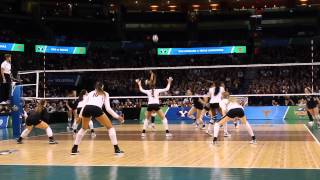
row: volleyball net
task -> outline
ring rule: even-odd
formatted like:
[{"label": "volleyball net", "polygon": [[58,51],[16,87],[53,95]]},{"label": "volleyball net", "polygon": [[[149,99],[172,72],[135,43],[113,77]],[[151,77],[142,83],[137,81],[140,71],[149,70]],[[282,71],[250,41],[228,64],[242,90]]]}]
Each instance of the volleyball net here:
[{"label": "volleyball net", "polygon": [[[144,82],[149,76],[149,71],[152,70],[157,75],[156,88],[165,88],[167,83],[167,78],[172,76],[173,80],[172,85],[169,91],[161,94],[160,101],[166,112],[179,119],[181,114],[189,110],[192,105],[192,98],[206,96],[209,88],[213,82],[219,81],[231,95],[237,98],[245,104],[252,115],[251,119],[273,119],[282,120],[290,113],[289,119],[298,119],[307,120],[306,105],[307,96],[319,97],[320,93],[319,68],[320,62],[314,62],[311,63],[258,64],[238,65],[198,66],[162,67],[134,68],[87,69],[53,70],[46,70],[44,80],[44,72],[40,70],[19,72],[20,78],[26,81],[27,85],[23,87],[23,95],[22,99],[32,108],[34,100],[45,99],[49,102],[48,104],[49,111],[67,111],[66,102],[77,98],[77,94],[83,89],[90,91],[94,89],[94,85],[96,81],[102,81],[105,85],[105,90],[110,94],[111,104],[116,111],[120,111],[130,108],[144,108],[147,104],[147,96],[139,92],[135,79],[142,80],[143,87],[148,90],[148,86]],[[310,91],[306,94],[306,87]],[[256,108],[262,108],[257,111]]]}]

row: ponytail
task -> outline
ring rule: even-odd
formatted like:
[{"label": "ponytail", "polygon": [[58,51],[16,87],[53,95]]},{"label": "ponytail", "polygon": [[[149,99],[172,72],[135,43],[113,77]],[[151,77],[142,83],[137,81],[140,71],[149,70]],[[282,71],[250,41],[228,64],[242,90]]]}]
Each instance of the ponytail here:
[{"label": "ponytail", "polygon": [[220,83],[218,82],[213,83],[215,84],[215,87],[214,96],[218,95],[218,94],[220,91]]},{"label": "ponytail", "polygon": [[220,87],[215,87],[214,96],[216,96],[220,91]]},{"label": "ponytail", "polygon": [[148,83],[149,81],[149,88],[150,86],[152,96],[154,96],[154,92],[156,81],[156,74],[154,72],[150,71],[150,75],[149,79]]},{"label": "ponytail", "polygon": [[154,72],[150,71],[149,84],[151,86],[155,86],[156,82],[156,74]]},{"label": "ponytail", "polygon": [[155,86],[154,85],[150,85],[152,97],[154,97],[154,92]]},{"label": "ponytail", "polygon": [[104,96],[105,96],[104,89],[103,91],[104,85],[100,82],[96,82],[95,89],[97,93],[98,91],[98,94],[100,94]]},{"label": "ponytail", "polygon": [[81,91],[79,95],[79,101],[82,101],[84,99],[84,95],[88,92],[84,89],[82,90]]}]

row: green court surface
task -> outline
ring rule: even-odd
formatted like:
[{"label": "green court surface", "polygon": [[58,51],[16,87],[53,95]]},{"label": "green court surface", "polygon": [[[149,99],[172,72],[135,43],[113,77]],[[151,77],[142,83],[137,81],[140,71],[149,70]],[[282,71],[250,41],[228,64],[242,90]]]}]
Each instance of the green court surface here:
[{"label": "green court surface", "polygon": [[51,180],[90,179],[95,179],[100,180],[104,179],[113,180],[188,180],[210,180],[208,179],[238,180],[242,179],[249,180],[267,179],[274,180],[319,180],[320,174],[320,170],[308,169],[255,169],[233,168],[224,169],[208,168],[193,168],[171,167],[122,167],[114,166],[110,167],[106,166],[79,166],[75,167],[69,166],[0,166],[0,179],[7,180],[15,180],[19,179],[24,180],[37,180],[44,179]]}]

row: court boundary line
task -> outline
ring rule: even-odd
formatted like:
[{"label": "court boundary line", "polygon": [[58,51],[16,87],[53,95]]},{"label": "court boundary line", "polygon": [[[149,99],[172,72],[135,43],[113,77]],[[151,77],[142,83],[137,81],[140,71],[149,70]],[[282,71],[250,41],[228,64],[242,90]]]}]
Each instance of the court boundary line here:
[{"label": "court boundary line", "polygon": [[314,138],[318,145],[320,145],[320,142],[319,141],[311,131],[307,126],[305,123],[304,126],[307,130],[312,136]]},{"label": "court boundary line", "polygon": [[286,111],[283,117],[282,118],[283,123],[285,124],[286,123],[285,119],[290,107],[287,107]]},{"label": "court boundary line", "polygon": [[[265,169],[288,170],[320,170],[320,168],[287,168],[269,167],[222,167],[206,166],[208,167],[200,166],[177,166],[173,165],[163,166],[151,165],[153,166],[141,165],[112,165],[108,164],[96,165],[89,165],[87,164],[77,165],[64,164],[66,165],[50,164],[2,164],[1,163],[0,168],[3,166],[30,166],[53,167],[51,166],[58,167],[123,167],[142,168],[186,168],[190,168],[209,169],[213,169],[211,168],[218,169]],[[71,155],[70,155],[70,157],[76,157]]]}]

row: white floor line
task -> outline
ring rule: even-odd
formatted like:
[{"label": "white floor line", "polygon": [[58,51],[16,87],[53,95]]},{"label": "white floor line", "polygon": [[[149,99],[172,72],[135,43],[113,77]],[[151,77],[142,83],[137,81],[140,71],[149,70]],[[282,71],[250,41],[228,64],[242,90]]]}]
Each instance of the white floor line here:
[{"label": "white floor line", "polygon": [[318,145],[320,145],[320,142],[319,141],[310,130],[307,126],[307,125],[304,124],[304,126],[312,136],[314,138]]}]

